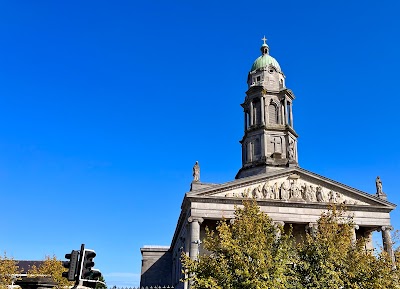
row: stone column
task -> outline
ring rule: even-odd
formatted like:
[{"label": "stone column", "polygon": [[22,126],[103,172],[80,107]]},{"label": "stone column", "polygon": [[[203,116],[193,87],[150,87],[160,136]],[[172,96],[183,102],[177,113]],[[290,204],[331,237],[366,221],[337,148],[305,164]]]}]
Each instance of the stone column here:
[{"label": "stone column", "polygon": [[394,228],[391,226],[382,226],[381,229],[382,233],[383,245],[384,249],[392,260],[393,264],[395,263],[394,253],[393,248],[393,243],[391,237],[391,233],[390,231]]},{"label": "stone column", "polygon": [[273,224],[274,222],[275,232],[275,236],[276,240],[280,239],[281,235],[281,227],[283,230],[283,228],[285,224],[283,221],[274,221]]},{"label": "stone column", "polygon": [[318,224],[316,223],[311,223],[313,222],[309,223],[306,227],[306,232],[308,232],[312,237],[316,237],[317,232],[318,228]]},{"label": "stone column", "polygon": [[250,120],[250,126],[253,126],[254,125],[253,120],[253,116],[254,118],[253,113],[254,115],[253,107],[253,103],[251,100],[250,105],[250,110],[249,114]]},{"label": "stone column", "polygon": [[283,100],[283,111],[282,120],[282,124],[285,125],[287,124],[287,114],[286,107],[287,109],[286,102],[286,96]]},{"label": "stone column", "polygon": [[[186,236],[184,240],[185,242],[185,253],[188,257],[189,256],[190,244],[190,237],[189,233],[190,229],[190,225],[188,222],[186,225]],[[189,284],[188,281],[185,281],[184,280],[183,284],[184,289],[188,289],[189,288]],[[187,270],[185,270],[184,275],[185,280],[188,278]],[[180,264],[182,265],[181,262]]]},{"label": "stone column", "polygon": [[203,219],[199,217],[189,217],[188,221],[190,224],[190,244],[189,255],[192,260],[196,260],[199,253],[199,247],[201,243],[200,238],[200,225],[203,221]]},{"label": "stone column", "polygon": [[246,132],[247,128],[247,114],[245,110],[244,112],[244,129]]},{"label": "stone column", "polygon": [[358,225],[354,225],[352,231],[351,241],[353,245],[355,245],[357,241],[356,230],[360,229],[359,228],[359,226]]},{"label": "stone column", "polygon": [[365,231],[364,235],[365,241],[365,249],[366,251],[370,251],[374,249],[373,245],[372,236],[372,231]]},{"label": "stone column", "polygon": [[262,97],[260,98],[261,114],[261,124],[264,125],[265,123],[265,102],[264,97]]},{"label": "stone column", "polygon": [[295,127],[293,125],[293,118],[292,107],[292,103],[290,103],[290,113],[289,111],[290,115],[290,119],[291,121],[290,125],[291,127]]}]

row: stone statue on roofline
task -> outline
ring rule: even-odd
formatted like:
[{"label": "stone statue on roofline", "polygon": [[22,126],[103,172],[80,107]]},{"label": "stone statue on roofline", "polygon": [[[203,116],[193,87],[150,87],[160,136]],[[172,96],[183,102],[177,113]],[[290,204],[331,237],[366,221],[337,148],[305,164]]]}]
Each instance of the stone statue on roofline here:
[{"label": "stone statue on roofline", "polygon": [[193,182],[199,182],[200,180],[200,167],[198,161],[196,161],[195,165],[193,167]]},{"label": "stone statue on roofline", "polygon": [[385,199],[387,198],[385,193],[383,191],[382,186],[382,182],[380,178],[380,176],[377,176],[375,183],[376,183],[376,195],[380,198]]}]

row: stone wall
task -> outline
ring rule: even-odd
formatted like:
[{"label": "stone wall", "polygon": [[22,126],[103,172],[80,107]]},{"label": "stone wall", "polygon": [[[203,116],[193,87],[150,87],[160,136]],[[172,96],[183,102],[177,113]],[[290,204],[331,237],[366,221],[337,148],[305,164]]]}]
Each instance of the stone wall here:
[{"label": "stone wall", "polygon": [[172,259],[172,254],[169,250],[169,247],[147,246],[141,248],[142,257],[142,261],[141,278],[140,287],[161,286],[167,286],[171,285]]}]

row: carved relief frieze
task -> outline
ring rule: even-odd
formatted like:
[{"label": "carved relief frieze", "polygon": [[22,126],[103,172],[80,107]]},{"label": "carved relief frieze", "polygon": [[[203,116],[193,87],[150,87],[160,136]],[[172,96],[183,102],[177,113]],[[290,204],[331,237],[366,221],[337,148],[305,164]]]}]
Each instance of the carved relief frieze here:
[{"label": "carved relief frieze", "polygon": [[368,203],[352,198],[332,189],[333,188],[326,187],[320,184],[315,184],[308,181],[300,179],[300,176],[296,175],[291,175],[291,176],[278,179],[271,181],[266,181],[262,183],[251,185],[245,188],[236,188],[230,191],[218,194],[216,195],[235,198],[250,198],[270,200],[293,201],[298,201],[308,203],[330,203],[350,205],[368,205]]}]

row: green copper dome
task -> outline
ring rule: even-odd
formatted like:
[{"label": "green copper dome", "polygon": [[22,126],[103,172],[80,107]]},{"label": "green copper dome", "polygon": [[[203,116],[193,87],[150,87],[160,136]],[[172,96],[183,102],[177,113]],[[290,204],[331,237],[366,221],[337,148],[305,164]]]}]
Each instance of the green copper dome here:
[{"label": "green copper dome", "polygon": [[256,59],[253,64],[251,68],[251,72],[260,68],[267,67],[270,65],[274,66],[280,73],[281,71],[281,69],[279,63],[273,57],[268,54],[264,54]]}]

